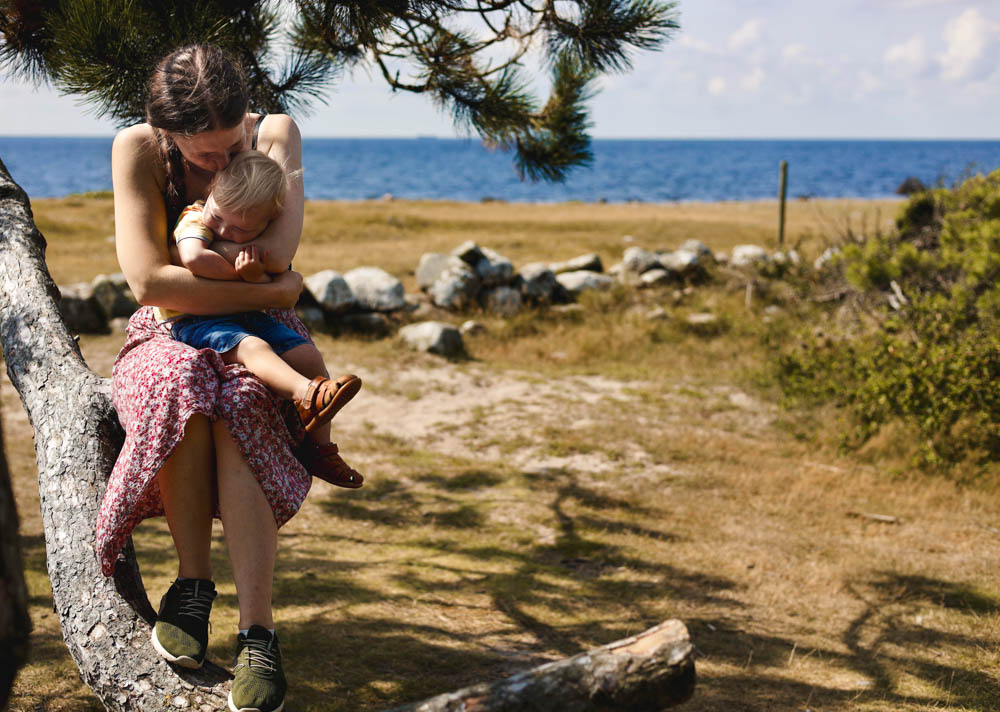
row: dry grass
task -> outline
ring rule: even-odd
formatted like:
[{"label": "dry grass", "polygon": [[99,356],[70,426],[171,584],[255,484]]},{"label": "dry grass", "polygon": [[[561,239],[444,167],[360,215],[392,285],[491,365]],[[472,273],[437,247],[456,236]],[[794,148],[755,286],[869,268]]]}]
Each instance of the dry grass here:
[{"label": "dry grass", "polygon": [[[910,473],[888,477],[876,458],[842,457],[830,443],[836,413],[784,413],[766,400],[747,376],[761,365],[760,311],[744,312],[741,294],[708,288],[691,295],[616,293],[587,301],[585,318],[547,314],[489,323],[490,332],[469,342],[472,360],[454,365],[400,351],[391,340],[318,338],[331,367],[357,370],[367,387],[338,420],[341,449],[370,476],[365,489],[350,493],[318,482],[299,515],[283,530],[275,597],[294,710],[377,710],[554,659],[637,632],[669,616],[684,619],[699,650],[699,684],[690,710],[993,710],[1000,676],[1000,509],[991,483],[972,489]],[[326,250],[340,268],[377,263],[404,277],[424,250],[445,250],[473,238],[522,262],[599,251],[609,262],[620,257],[623,233],[650,248],[697,236],[718,250],[739,242],[765,242],[770,206],[531,206],[367,203],[309,205],[310,232],[297,264],[324,267]],[[99,710],[65,653],[49,597],[29,426],[8,381],[2,391],[4,433],[20,509],[35,632],[33,657],[15,689],[12,710]],[[156,600],[174,574],[172,547],[163,521],[145,523],[136,539],[149,592]],[[212,658],[224,663],[231,654],[235,596],[219,530],[214,562],[221,594],[213,614]],[[730,327],[711,337],[689,333],[675,319],[653,326],[638,315],[656,303],[676,314],[707,308],[725,317]],[[795,203],[793,235],[808,236],[806,250],[823,243],[822,220],[795,212],[841,210],[826,204]],[[83,338],[88,364],[106,375],[121,337]],[[110,268],[72,268],[50,233],[50,260],[72,281]],[[883,512],[901,518],[895,526],[852,516],[852,512]],[[388,215],[415,226],[392,239]]]}]

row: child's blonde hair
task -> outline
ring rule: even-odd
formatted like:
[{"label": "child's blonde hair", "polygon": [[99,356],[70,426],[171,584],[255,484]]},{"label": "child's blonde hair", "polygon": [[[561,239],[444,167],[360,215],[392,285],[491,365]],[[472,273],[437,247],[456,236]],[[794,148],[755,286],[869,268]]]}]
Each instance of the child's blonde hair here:
[{"label": "child's blonde hair", "polygon": [[226,168],[216,174],[211,186],[211,191],[215,204],[223,209],[236,211],[242,214],[263,207],[269,209],[271,218],[275,217],[283,207],[287,190],[288,178],[283,168],[275,161],[260,151],[250,150],[236,154]]}]

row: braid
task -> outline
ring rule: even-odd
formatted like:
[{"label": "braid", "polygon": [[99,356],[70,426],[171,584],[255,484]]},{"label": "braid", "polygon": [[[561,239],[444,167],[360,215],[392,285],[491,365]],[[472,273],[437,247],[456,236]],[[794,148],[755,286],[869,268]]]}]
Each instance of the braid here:
[{"label": "braid", "polygon": [[167,212],[168,224],[173,224],[179,216],[186,204],[186,185],[183,158],[176,145],[163,130],[154,129],[161,159],[165,169],[165,201]]}]

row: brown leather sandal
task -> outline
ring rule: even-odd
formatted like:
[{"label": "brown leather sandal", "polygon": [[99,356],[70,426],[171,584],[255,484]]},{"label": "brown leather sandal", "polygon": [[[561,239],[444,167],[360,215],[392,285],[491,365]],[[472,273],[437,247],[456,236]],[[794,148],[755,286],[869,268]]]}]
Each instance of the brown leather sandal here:
[{"label": "brown leather sandal", "polygon": [[337,486],[353,489],[360,488],[364,482],[364,477],[345,462],[339,454],[337,445],[333,443],[318,444],[311,442],[307,442],[302,445],[297,454],[304,467],[313,476]]},{"label": "brown leather sandal", "polygon": [[308,385],[303,398],[295,401],[296,409],[306,432],[311,432],[316,428],[331,421],[338,411],[354,397],[362,385],[361,379],[354,375],[348,374],[340,377],[335,381],[322,377],[314,378]]}]

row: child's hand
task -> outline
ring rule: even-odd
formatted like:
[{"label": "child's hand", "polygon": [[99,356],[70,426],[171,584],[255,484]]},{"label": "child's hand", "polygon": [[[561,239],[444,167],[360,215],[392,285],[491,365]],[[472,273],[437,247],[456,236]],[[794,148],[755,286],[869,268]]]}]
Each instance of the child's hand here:
[{"label": "child's hand", "polygon": [[240,251],[236,258],[234,265],[236,272],[242,280],[255,283],[266,283],[271,281],[271,278],[265,270],[257,245],[250,245]]}]

